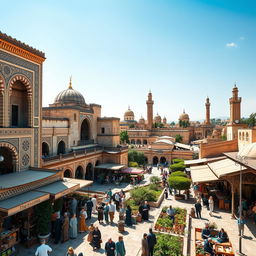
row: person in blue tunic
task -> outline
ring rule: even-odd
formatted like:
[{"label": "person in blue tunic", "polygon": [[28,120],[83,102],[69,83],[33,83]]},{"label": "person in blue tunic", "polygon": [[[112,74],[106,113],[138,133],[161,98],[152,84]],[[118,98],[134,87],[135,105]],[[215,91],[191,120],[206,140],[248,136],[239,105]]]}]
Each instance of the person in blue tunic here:
[{"label": "person in blue tunic", "polygon": [[108,219],[109,211],[109,206],[107,202],[104,207],[103,214],[104,214],[104,218],[107,224],[109,223],[109,217]]},{"label": "person in blue tunic", "polygon": [[224,243],[229,241],[227,234],[222,227],[218,234],[217,242],[220,243]]},{"label": "person in blue tunic", "polygon": [[123,240],[123,236],[119,236],[118,241],[116,244],[116,256],[125,256],[126,252]]},{"label": "person in blue tunic", "polygon": [[148,233],[147,237],[149,252],[149,256],[153,256],[153,254],[154,248],[157,242],[156,236],[155,235],[152,230],[152,228],[149,229],[149,235]]},{"label": "person in blue tunic", "polygon": [[128,226],[132,226],[132,211],[130,206],[128,204],[126,211],[125,224]]},{"label": "person in blue tunic", "polygon": [[205,223],[205,227],[202,231],[202,239],[208,239],[211,235],[209,228],[209,224],[207,223]]}]

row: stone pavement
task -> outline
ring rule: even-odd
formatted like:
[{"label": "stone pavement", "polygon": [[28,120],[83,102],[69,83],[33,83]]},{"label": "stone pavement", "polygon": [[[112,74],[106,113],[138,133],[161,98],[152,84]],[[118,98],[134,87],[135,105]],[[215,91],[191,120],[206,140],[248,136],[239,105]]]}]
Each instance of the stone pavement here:
[{"label": "stone pavement", "polygon": [[[127,253],[126,256],[135,256],[140,255],[139,251],[141,247],[141,239],[144,232],[148,232],[148,228],[152,226],[156,216],[158,215],[162,207],[171,205],[177,207],[186,208],[189,212],[192,206],[194,207],[195,199],[176,201],[171,195],[169,198],[164,200],[160,208],[153,208],[150,212],[150,222],[139,223],[131,228],[125,228],[124,239]],[[196,227],[203,228],[205,221],[215,222],[219,228],[223,227],[227,232],[231,242],[235,251],[238,249],[239,242],[238,231],[236,221],[231,219],[231,214],[226,212],[219,212],[215,211],[213,217],[209,216],[207,209],[203,206],[202,215],[203,219],[192,219],[191,242],[190,246],[191,256],[195,256],[195,247],[194,243],[195,239],[194,228]],[[94,256],[104,254],[104,250],[102,249],[97,252],[93,252],[92,248],[87,241],[87,233],[79,234],[77,239],[67,241],[66,243],[57,245],[50,243],[50,245],[53,249],[53,253],[50,255],[57,256],[65,256],[67,250],[70,246],[74,247],[76,253],[83,252],[84,255]],[[243,240],[243,252],[248,256],[256,256],[256,226],[249,221],[245,228],[245,237]],[[103,242],[102,247],[110,236],[116,242],[119,235],[117,226],[115,223],[113,226],[109,225],[101,224],[99,228],[102,234],[102,238]],[[19,252],[18,256],[33,256],[37,247],[32,247],[34,248],[26,249],[22,248]],[[152,175],[146,174],[145,183],[149,183],[150,176],[159,175],[160,171],[153,167],[153,171]],[[101,190],[105,192],[110,186],[108,185],[93,185],[94,188],[101,187]],[[94,215],[92,219],[86,224],[94,223],[98,224],[96,215]],[[131,185],[126,184],[123,189],[129,189]],[[115,187],[114,191],[122,189],[120,187]],[[116,224],[118,220],[118,217],[116,213],[115,220]]]},{"label": "stone pavement", "polygon": [[[93,256],[100,255],[104,254],[104,249],[105,243],[110,236],[116,243],[119,235],[123,235],[126,249],[126,256],[136,256],[140,249],[141,245],[141,241],[143,233],[148,233],[148,229],[153,226],[154,218],[159,212],[161,210],[157,208],[153,208],[150,212],[150,220],[147,222],[139,223],[130,228],[125,227],[125,232],[122,234],[118,232],[117,223],[118,219],[118,215],[116,213],[114,221],[116,223],[112,225],[101,224],[99,225],[97,220],[97,216],[93,215],[92,221],[87,221],[87,223],[95,223],[99,228],[101,232],[102,236],[102,249],[96,252],[94,252],[92,248],[87,241],[88,233],[79,234],[77,238],[73,240],[70,240],[62,244],[55,245],[54,243],[50,242],[49,244],[53,250],[50,256],[66,256],[67,249],[71,246],[75,249],[75,253],[77,254],[81,252],[86,256]],[[18,254],[20,256],[34,256],[36,250],[36,246],[29,249],[21,248]]]}]

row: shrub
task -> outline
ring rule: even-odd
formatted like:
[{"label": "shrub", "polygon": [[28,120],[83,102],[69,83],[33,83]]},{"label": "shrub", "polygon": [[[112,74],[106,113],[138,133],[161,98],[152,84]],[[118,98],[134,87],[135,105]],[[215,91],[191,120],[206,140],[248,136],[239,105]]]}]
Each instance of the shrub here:
[{"label": "shrub", "polygon": [[144,201],[156,201],[157,199],[156,192],[148,189],[148,188],[147,188],[140,187],[136,188],[130,192],[131,196],[131,197],[135,202],[138,205],[142,203]]},{"label": "shrub", "polygon": [[170,165],[170,167],[169,168],[173,171],[184,171],[185,170],[185,166],[184,163],[180,162],[178,163],[177,163]]},{"label": "shrub", "polygon": [[169,185],[173,188],[179,190],[179,194],[180,194],[180,190],[185,190],[189,189],[191,184],[191,180],[188,178],[180,176],[170,176],[169,179]]},{"label": "shrub", "polygon": [[157,256],[182,256],[182,249],[183,243],[182,245],[182,240],[180,237],[176,236],[167,235],[163,234],[157,234],[157,243],[154,248],[154,255]]},{"label": "shrub", "polygon": [[138,163],[136,162],[129,162],[129,167],[138,167]]},{"label": "shrub", "polygon": [[184,159],[174,159],[172,160],[173,164],[179,163],[181,163],[179,162],[184,163]]},{"label": "shrub", "polygon": [[161,183],[161,179],[157,176],[153,176],[151,177],[150,178],[150,183],[155,184],[159,183],[160,181]]},{"label": "shrub", "polygon": [[149,187],[150,190],[159,191],[160,189],[160,188],[158,184],[150,184]]},{"label": "shrub", "polygon": [[135,151],[137,150],[131,149],[133,150],[129,150],[128,153],[128,161],[131,162],[136,162],[140,165],[146,164],[145,163],[145,157],[143,152]]},{"label": "shrub", "polygon": [[171,177],[176,176],[178,176],[187,177],[186,173],[185,173],[182,171],[176,171],[171,173]]},{"label": "shrub", "polygon": [[52,205],[50,201],[51,200],[48,200],[41,203],[36,206],[35,211],[37,218],[37,228],[38,234],[42,235],[46,235],[50,233],[49,222],[50,224],[52,209]]}]

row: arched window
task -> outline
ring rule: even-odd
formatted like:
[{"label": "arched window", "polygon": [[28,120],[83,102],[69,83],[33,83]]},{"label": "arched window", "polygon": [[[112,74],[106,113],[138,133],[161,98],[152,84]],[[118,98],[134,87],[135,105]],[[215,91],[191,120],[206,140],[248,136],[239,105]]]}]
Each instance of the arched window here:
[{"label": "arched window", "polygon": [[141,145],[141,140],[139,139],[137,139],[136,144]]},{"label": "arched window", "polygon": [[158,157],[156,156],[154,156],[153,159],[153,165],[157,165],[159,161]]},{"label": "arched window", "polygon": [[12,86],[10,98],[10,115],[11,127],[17,127],[21,128],[25,127],[29,127],[29,120],[30,116],[29,111],[29,103],[27,90],[25,85],[20,81],[15,81]]},{"label": "arched window", "polygon": [[165,157],[161,157],[160,159],[160,163],[163,164],[167,163],[166,162],[166,158]]},{"label": "arched window", "polygon": [[61,140],[58,144],[57,152],[58,156],[60,154],[65,154],[66,150],[65,142]]},{"label": "arched window", "polygon": [[74,121],[77,121],[77,116],[75,112],[74,115]]},{"label": "arched window", "polygon": [[147,140],[144,139],[143,142],[144,145],[147,145]]},{"label": "arched window", "polygon": [[133,139],[131,139],[131,144],[135,144],[135,140]]},{"label": "arched window", "polygon": [[89,123],[87,119],[84,119],[81,125],[80,136],[81,143],[82,142],[84,142],[84,145],[90,138],[90,127]]},{"label": "arched window", "polygon": [[247,131],[246,134],[246,141],[249,141],[249,135]]}]

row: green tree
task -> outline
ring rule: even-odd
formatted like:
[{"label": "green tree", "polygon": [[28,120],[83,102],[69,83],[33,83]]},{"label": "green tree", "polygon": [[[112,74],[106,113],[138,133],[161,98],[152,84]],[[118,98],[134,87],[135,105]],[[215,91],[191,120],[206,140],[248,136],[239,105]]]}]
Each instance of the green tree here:
[{"label": "green tree", "polygon": [[135,162],[139,164],[140,165],[146,164],[145,163],[145,157],[143,152],[141,152],[134,150],[129,150],[128,153],[128,162]]},{"label": "green tree", "polygon": [[175,189],[179,190],[179,194],[180,194],[180,190],[185,190],[189,189],[191,184],[191,180],[189,178],[180,176],[172,176],[172,174],[169,178],[169,183],[170,187],[174,188]]},{"label": "green tree", "polygon": [[256,113],[252,113],[247,120],[247,123],[250,128],[254,127],[256,124]]},{"label": "green tree", "polygon": [[125,143],[129,143],[129,136],[127,131],[121,131],[120,134],[120,140],[122,143],[127,142]]},{"label": "green tree", "polygon": [[176,134],[175,137],[175,141],[179,143],[182,142],[183,138],[180,134]]}]

